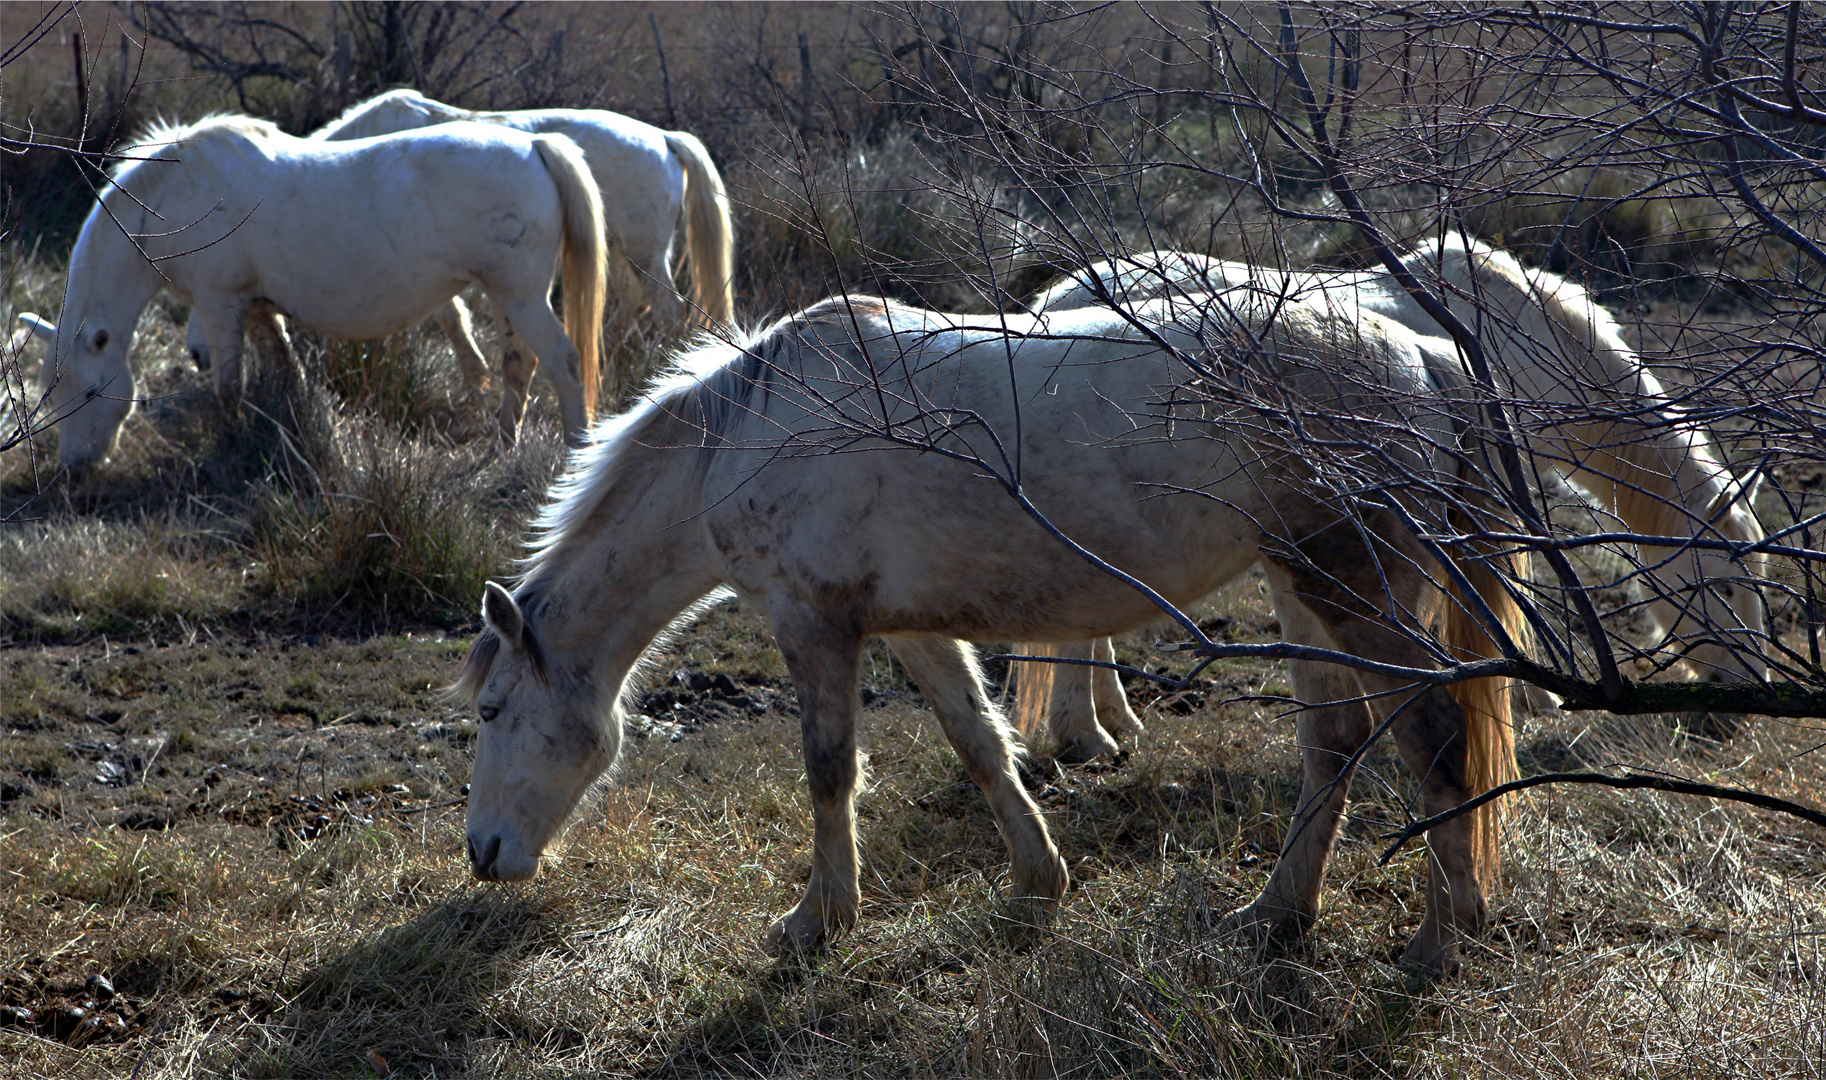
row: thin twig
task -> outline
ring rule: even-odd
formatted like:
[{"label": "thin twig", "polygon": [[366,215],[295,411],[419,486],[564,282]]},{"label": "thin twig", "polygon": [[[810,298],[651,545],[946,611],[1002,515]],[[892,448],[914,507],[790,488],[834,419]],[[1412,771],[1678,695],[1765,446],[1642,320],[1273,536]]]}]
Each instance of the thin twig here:
[{"label": "thin twig", "polygon": [[1399,830],[1381,834],[1380,838],[1394,841],[1378,861],[1384,865],[1407,843],[1437,826],[1458,818],[1510,793],[1548,784],[1586,784],[1622,789],[1647,789],[1738,802],[1784,813],[1826,828],[1826,813],[1798,803],[1750,790],[1669,777],[1631,773],[1619,776],[1595,772],[1557,772],[1531,776],[1497,786],[1479,796]]}]

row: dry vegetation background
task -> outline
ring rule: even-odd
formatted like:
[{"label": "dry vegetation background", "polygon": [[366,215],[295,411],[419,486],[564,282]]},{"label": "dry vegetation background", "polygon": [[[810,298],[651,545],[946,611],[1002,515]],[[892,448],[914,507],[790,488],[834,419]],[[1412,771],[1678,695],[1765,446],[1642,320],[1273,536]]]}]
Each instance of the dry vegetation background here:
[{"label": "dry vegetation background", "polygon": [[[227,418],[183,352],[182,310],[160,299],[147,310],[132,357],[145,395],[112,465],[77,485],[50,480],[41,438],[0,460],[0,1075],[323,1075],[1818,1076],[1826,1071],[1826,849],[1817,830],[1735,806],[1577,789],[1540,794],[1518,809],[1494,926],[1450,982],[1412,993],[1390,959],[1420,919],[1422,858],[1413,848],[1381,868],[1377,840],[1411,793],[1393,757],[1370,755],[1314,937],[1264,959],[1213,942],[1212,923],[1261,886],[1298,787],[1291,722],[1254,697],[1287,693],[1281,666],[1225,660],[1189,693],[1130,686],[1149,732],[1121,761],[1066,769],[1038,751],[1025,770],[1078,881],[1057,928],[1038,943],[1005,933],[998,901],[1006,866],[991,817],[902,673],[877,649],[864,676],[863,922],[819,963],[774,963],[755,944],[807,874],[810,832],[792,691],[760,617],[732,603],[707,614],[656,663],[622,767],[536,883],[476,888],[459,856],[472,719],[443,695],[484,579],[508,573],[524,524],[561,459],[555,411],[543,394],[511,453],[489,439],[489,410],[460,400],[448,348],[433,329],[368,344],[299,338],[306,380],[260,372],[245,415]],[[1176,246],[1292,264],[1363,265],[1351,230],[1269,213],[1268,197],[1309,216],[1336,210],[1311,164],[1239,113],[1213,105],[1212,7],[496,4],[0,5],[0,135],[98,152],[152,119],[244,109],[302,134],[376,91],[403,84],[471,108],[597,106],[700,136],[737,201],[739,309],[751,320],[852,287],[955,310],[991,310],[1099,251]],[[1730,364],[1783,311],[1797,340],[1815,332],[1794,253],[1698,183],[1672,184],[1645,150],[1602,168],[1475,173],[1446,193],[1396,177],[1371,192],[1379,213],[1417,229],[1445,203],[1477,232],[1590,285],[1671,375]],[[1691,735],[1667,717],[1532,716],[1521,736],[1525,771],[1624,762],[1823,804],[1820,724],[1753,718],[1724,745]],[[1,315],[57,311],[69,246],[93,197],[92,178],[67,152],[7,151]],[[1196,612],[1209,635],[1241,643],[1279,632],[1253,577]],[[1818,454],[1776,474],[1765,516],[1789,522],[1823,509]],[[1447,57],[1470,67],[1510,46],[1471,9],[1442,8]],[[1570,128],[1485,159],[1577,160],[1590,133]],[[645,326],[617,345],[622,362],[650,371],[669,342]],[[1122,659],[1154,668],[1153,633],[1118,641]],[[1734,460],[1755,457],[1746,422],[1724,423]],[[1788,605],[1781,630],[1798,642],[1804,614]],[[1615,574],[1616,555],[1593,551],[1586,568]],[[1267,192],[1225,177],[1271,173]]]}]

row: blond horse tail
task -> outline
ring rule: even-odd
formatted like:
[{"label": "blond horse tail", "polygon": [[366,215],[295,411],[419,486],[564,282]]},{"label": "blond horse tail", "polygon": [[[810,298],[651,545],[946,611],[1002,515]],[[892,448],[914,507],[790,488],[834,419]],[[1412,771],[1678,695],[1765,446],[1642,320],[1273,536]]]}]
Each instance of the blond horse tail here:
[{"label": "blond horse tail", "polygon": [[711,327],[733,324],[733,271],[734,247],[730,205],[723,181],[701,141],[685,132],[667,132],[664,137],[673,155],[679,159],[686,172],[685,215],[686,242],[696,304]]},{"label": "blond horse tail", "polygon": [[[1473,798],[1520,775],[1515,755],[1514,724],[1509,679],[1479,678],[1451,685],[1448,691],[1465,715],[1465,784],[1468,795]],[[1446,649],[1461,661],[1500,655],[1486,627],[1455,588],[1448,588],[1439,636]],[[1521,608],[1486,562],[1466,560],[1457,565],[1513,642],[1525,651],[1531,634]],[[1498,882],[1500,867],[1500,842],[1504,800],[1497,800],[1472,812],[1472,859],[1476,878],[1487,890]],[[1521,555],[1512,555],[1492,561],[1508,561],[1505,569],[1519,576]]]},{"label": "blond horse tail", "polygon": [[[1011,673],[1015,689],[1014,727],[1024,740],[1031,744],[1034,738],[1045,729],[1049,714],[1054,685],[1055,663],[1016,662]],[[1059,653],[1056,645],[1037,643],[1016,643],[1011,645],[1011,653],[1033,656],[1055,656]]]},{"label": "blond horse tail", "polygon": [[581,150],[569,138],[556,134],[536,135],[535,144],[547,170],[557,186],[563,217],[563,239],[561,260],[564,330],[579,353],[579,376],[582,383],[585,419],[593,419],[601,380],[603,318],[608,284],[606,228],[600,192]]}]

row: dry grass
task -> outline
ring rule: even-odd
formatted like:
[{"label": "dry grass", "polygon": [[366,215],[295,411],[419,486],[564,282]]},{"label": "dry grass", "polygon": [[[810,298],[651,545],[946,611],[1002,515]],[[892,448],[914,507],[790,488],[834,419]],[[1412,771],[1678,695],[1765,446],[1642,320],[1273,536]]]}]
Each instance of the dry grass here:
[{"label": "dry grass", "polygon": [[[809,864],[809,820],[789,694],[758,617],[733,606],[709,613],[657,669],[728,674],[764,712],[661,685],[642,705],[654,721],[536,883],[476,889],[460,863],[460,808],[401,813],[446,801],[466,773],[463,718],[428,688],[461,642],[402,640],[295,648],[276,642],[13,653],[6,674],[8,802],[0,858],[0,964],[54,989],[105,973],[138,1010],[128,1038],[77,1048],[0,1028],[14,1075],[373,1076],[370,1047],[395,1075],[895,1075],[1816,1076],[1826,1013],[1818,949],[1826,846],[1783,819],[1669,798],[1558,791],[1518,810],[1496,921],[1456,980],[1411,993],[1389,958],[1418,921],[1421,857],[1413,850],[1378,868],[1376,837],[1407,789],[1391,759],[1371,760],[1394,794],[1363,781],[1317,932],[1309,942],[1263,957],[1218,945],[1209,927],[1263,880],[1295,789],[1290,727],[1252,706],[1189,702],[1148,709],[1149,734],[1122,765],[1063,770],[1040,756],[1027,772],[1079,882],[1060,920],[1040,941],[1009,931],[1001,916],[1006,863],[987,810],[886,652],[871,655],[863,743],[875,785],[863,801],[864,921],[818,963],[775,963],[756,944],[767,919],[792,903]],[[1824,795],[1812,729],[1753,723],[1728,747],[1680,740],[1659,725],[1570,716],[1532,723],[1523,741],[1534,766],[1626,760],[1819,802]],[[107,788],[90,779],[97,743],[172,734],[182,728],[139,783]],[[1273,632],[1253,580],[1217,601],[1244,640]],[[1218,679],[1226,695],[1275,689],[1276,669],[1232,665]],[[134,810],[169,808],[173,826],[148,830]]]},{"label": "dry grass", "polygon": [[[534,884],[477,888],[461,861],[461,793],[474,726],[437,688],[449,677],[481,578],[501,572],[560,455],[554,412],[542,395],[511,454],[492,440],[488,402],[462,400],[445,346],[423,328],[366,345],[300,339],[306,382],[263,373],[246,417],[224,418],[182,352],[181,309],[152,307],[133,355],[148,395],[109,470],[41,494],[24,453],[0,461],[0,514],[24,510],[0,543],[0,1006],[81,1004],[91,974],[111,979],[124,1029],[79,1045],[0,1023],[0,1076],[460,1076],[779,1075],[1817,1077],[1826,1072],[1826,850],[1818,836],[1775,816],[1661,796],[1565,789],[1516,808],[1496,920],[1457,979],[1412,991],[1390,960],[1420,920],[1422,855],[1410,849],[1380,867],[1378,838],[1412,790],[1390,756],[1371,756],[1314,936],[1266,956],[1222,946],[1210,927],[1266,879],[1297,787],[1291,723],[1229,697],[1287,691],[1279,667],[1227,661],[1206,691],[1158,701],[1138,686],[1149,732],[1123,763],[1066,769],[1037,754],[1025,774],[1071,864],[1076,886],[1058,922],[1036,940],[1003,920],[1006,862],[988,810],[885,650],[870,653],[862,740],[874,786],[862,801],[862,924],[815,963],[772,962],[756,944],[769,919],[794,903],[809,869],[810,826],[791,690],[762,620],[734,605],[710,612],[663,657],[623,763]],[[1037,239],[1049,218],[962,157],[939,157],[896,125],[871,130],[867,102],[818,114],[855,139],[814,138],[801,165],[774,104],[798,62],[793,31],[719,9],[660,12],[683,125],[704,136],[740,200],[742,297],[750,317],[822,296],[840,281],[961,310],[1034,286],[1060,252]],[[1521,740],[1531,768],[1624,762],[1826,803],[1816,727],[1754,720],[1726,747],[1687,738],[1661,722],[1574,715],[1532,719]],[[1353,255],[1342,233],[1269,222],[1233,185],[1179,169],[1135,171],[1080,240],[1191,247],[1254,259]],[[1574,216],[1580,247],[1625,244],[1635,259],[1708,260],[1731,227],[1704,204],[1642,203],[1622,175],[1489,203],[1483,228],[1517,236]],[[644,13],[622,10],[631,33],[573,48],[572,69],[641,54],[592,104],[663,118]],[[1142,161],[1167,142],[1234,172],[1237,133],[1215,118],[1183,116],[1134,147]],[[3,314],[57,310],[60,256],[11,250]],[[832,102],[848,91],[836,70],[850,9],[797,8],[814,32],[816,79]],[[1213,601],[1241,641],[1276,632],[1254,580]],[[169,78],[146,98],[187,116],[230,102],[209,80]],[[36,233],[67,235],[79,214],[44,171]],[[1283,195],[1317,208],[1319,184],[1281,147]],[[616,347],[635,373],[651,370],[663,344],[641,327]],[[51,104],[63,52],[10,85]],[[728,674],[742,697],[692,689],[691,674]],[[1124,659],[1153,661],[1141,633],[1121,644]],[[1745,278],[1773,256],[1733,251]]]},{"label": "dry grass", "polygon": [[[1377,867],[1378,836],[1410,789],[1393,760],[1375,756],[1340,851],[1325,915],[1311,940],[1264,957],[1221,946],[1211,924],[1261,886],[1296,790],[1291,724],[1224,697],[1287,691],[1279,668],[1229,661],[1205,692],[1152,703],[1145,740],[1121,765],[1062,769],[1040,755],[1027,772],[1078,881],[1062,918],[1037,942],[1003,922],[1006,864],[991,816],[885,651],[870,654],[864,743],[875,785],[863,802],[864,922],[817,963],[774,963],[756,945],[766,921],[792,903],[808,869],[809,824],[790,689],[762,621],[734,607],[710,612],[658,669],[729,674],[746,704],[661,679],[622,766],[537,883],[477,889],[458,858],[470,723],[440,694],[461,640],[360,635],[460,618],[482,575],[497,571],[558,458],[555,421],[543,401],[514,454],[486,438],[487,410],[458,398],[447,352],[421,331],[360,349],[300,339],[308,383],[263,376],[248,420],[221,418],[182,355],[175,311],[150,311],[135,355],[152,400],[128,425],[118,466],[78,486],[54,487],[0,543],[0,609],[15,643],[0,658],[0,1004],[80,1005],[89,974],[112,979],[124,1028],[79,1046],[0,1025],[5,1075],[320,1076],[414,1075],[894,1075],[1817,1076],[1826,1024],[1817,937],[1826,927],[1826,848],[1789,821],[1664,797],[1576,791],[1543,795],[1518,811],[1496,923],[1456,980],[1413,993],[1389,960],[1419,920],[1420,854]],[[1753,722],[1727,748],[1683,738],[1659,724],[1568,716],[1534,721],[1522,739],[1534,767],[1624,762],[1825,801],[1814,729]],[[1256,581],[1244,580],[1209,611],[1244,641],[1276,632]],[[57,287],[56,268],[34,263],[13,303]],[[32,493],[17,455],[0,478],[14,507]],[[1124,655],[1145,659],[1148,635],[1134,635]]]}]

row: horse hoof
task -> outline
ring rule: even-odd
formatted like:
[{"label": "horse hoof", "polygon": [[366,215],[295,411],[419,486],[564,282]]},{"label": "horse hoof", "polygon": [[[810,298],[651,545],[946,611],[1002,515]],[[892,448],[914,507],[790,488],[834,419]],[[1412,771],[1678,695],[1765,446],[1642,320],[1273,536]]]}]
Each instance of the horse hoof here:
[{"label": "horse hoof", "polygon": [[1268,904],[1259,898],[1249,904],[1230,913],[1219,922],[1216,931],[1219,939],[1241,947],[1260,950],[1275,942],[1296,940],[1304,935],[1314,921],[1311,916],[1292,911],[1279,904]]},{"label": "horse hoof", "polygon": [[1078,737],[1068,742],[1062,742],[1054,756],[1059,763],[1067,765],[1074,765],[1087,763],[1102,755],[1115,755],[1121,747],[1099,726],[1094,735]]},{"label": "horse hoof", "polygon": [[1411,992],[1418,992],[1458,973],[1462,964],[1457,941],[1449,941],[1442,944],[1435,942],[1424,942],[1418,934],[1408,945],[1398,963],[1406,978],[1407,989]]},{"label": "horse hoof", "polygon": [[1109,710],[1110,715],[1106,717],[1103,710],[1099,710],[1098,717],[1099,724],[1106,728],[1116,739],[1131,741],[1140,736],[1145,729],[1139,718],[1125,705],[1121,710]]},{"label": "horse hoof", "polygon": [[1063,898],[1069,886],[1069,872],[1063,859],[1053,856],[1049,865],[1016,886],[1008,898],[1009,915],[1012,920],[1037,927],[1045,925],[1055,917],[1062,905]]},{"label": "horse hoof", "polygon": [[762,943],[763,950],[770,956],[777,958],[812,955],[821,951],[825,943],[821,927],[817,932],[807,933],[795,929],[789,925],[787,919],[781,919],[773,924],[764,936]]},{"label": "horse hoof", "polygon": [[802,903],[770,925],[762,943],[763,949],[771,956],[782,958],[800,955],[811,955],[821,952],[828,943],[833,929],[840,929],[854,922],[854,916],[836,919],[834,928],[806,903]]}]

